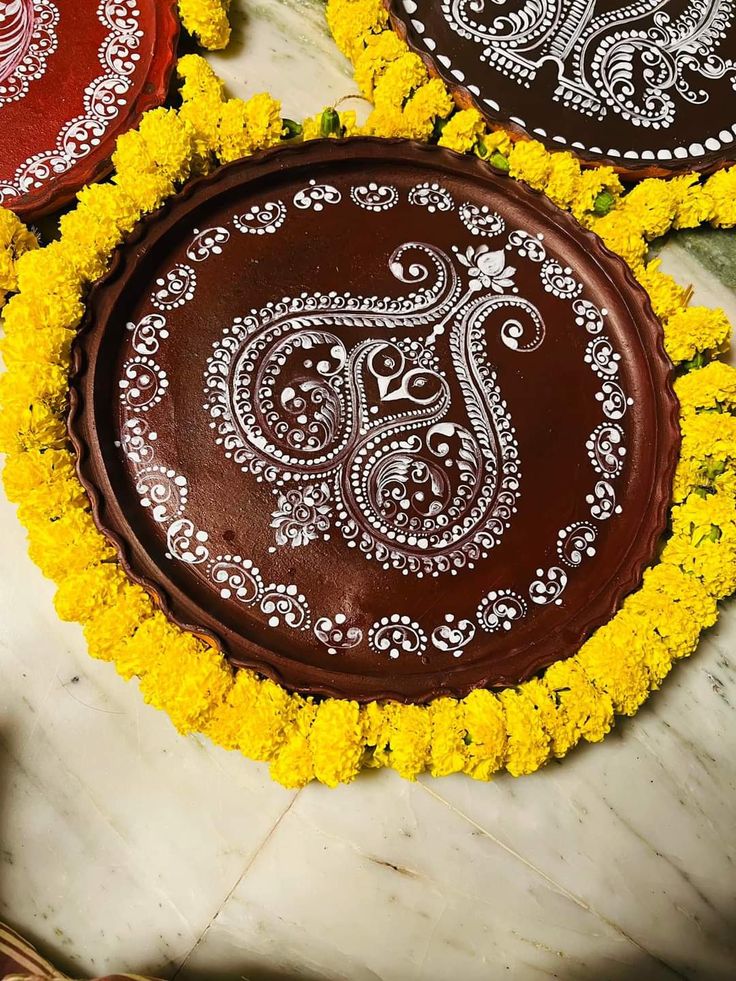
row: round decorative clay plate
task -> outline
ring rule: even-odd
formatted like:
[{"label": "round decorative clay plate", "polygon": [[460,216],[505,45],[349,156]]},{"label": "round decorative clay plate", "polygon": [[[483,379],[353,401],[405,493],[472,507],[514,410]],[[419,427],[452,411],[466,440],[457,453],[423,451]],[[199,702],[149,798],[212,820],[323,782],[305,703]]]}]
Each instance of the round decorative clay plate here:
[{"label": "round decorative clay plate", "polygon": [[576,649],[638,583],[663,531],[677,446],[676,406],[659,324],[624,263],[547,200],[474,159],[401,141],[357,140],[302,144],[236,163],[193,185],[137,231],[90,299],[88,322],[77,343],[70,427],[99,525],[117,545],[132,576],[150,587],[173,619],[215,640],[234,663],[252,666],[294,689],[368,699],[387,696],[413,701],[517,682]]},{"label": "round decorative clay plate", "polygon": [[736,159],[736,4],[731,0],[557,0],[386,0],[395,28],[453,90],[461,103],[473,104],[491,121],[540,140],[551,149],[569,149],[588,162],[611,164],[632,177],[714,169]]},{"label": "round decorative clay plate", "polygon": [[0,206],[11,208],[25,219],[34,218],[66,204],[83,185],[104,175],[118,135],[136,124],[143,112],[164,102],[174,65],[178,23],[174,0],[0,0]]}]

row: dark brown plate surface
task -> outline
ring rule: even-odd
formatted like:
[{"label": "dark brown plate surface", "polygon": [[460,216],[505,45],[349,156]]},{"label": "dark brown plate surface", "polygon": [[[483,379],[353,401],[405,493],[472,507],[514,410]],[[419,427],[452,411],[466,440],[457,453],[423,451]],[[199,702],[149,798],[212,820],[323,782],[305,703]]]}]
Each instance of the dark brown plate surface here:
[{"label": "dark brown plate surface", "polygon": [[736,4],[731,0],[517,0],[385,0],[395,28],[452,89],[460,103],[474,105],[494,124],[540,140],[551,149],[569,149],[587,162],[610,164],[632,178],[695,170],[710,171],[736,159]]},{"label": "dark brown plate surface", "polygon": [[625,265],[544,198],[474,159],[411,143],[359,139],[291,146],[225,168],[189,189],[138,229],[90,300],[88,322],[77,343],[70,426],[99,525],[116,542],[132,575],[149,586],[173,619],[215,639],[234,663],[254,667],[294,689],[368,699],[385,696],[421,701],[440,694],[517,683],[556,659],[569,656],[639,582],[664,527],[677,445],[677,413],[659,323]]}]

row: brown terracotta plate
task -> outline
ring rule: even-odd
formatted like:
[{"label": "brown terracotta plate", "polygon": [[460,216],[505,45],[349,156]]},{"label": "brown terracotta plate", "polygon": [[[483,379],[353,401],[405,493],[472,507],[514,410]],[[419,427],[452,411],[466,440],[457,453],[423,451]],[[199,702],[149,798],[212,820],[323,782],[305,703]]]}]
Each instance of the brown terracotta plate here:
[{"label": "brown terracotta plate", "polygon": [[25,219],[34,219],[67,203],[83,185],[102,176],[108,169],[117,136],[136,124],[143,112],[164,102],[174,62],[179,27],[175,0],[0,0],[0,206],[10,207]]},{"label": "brown terracotta plate", "polygon": [[544,198],[470,158],[410,143],[358,139],[297,145],[229,166],[189,189],[139,229],[91,297],[88,323],[77,344],[70,427],[100,527],[116,542],[133,576],[151,587],[173,619],[213,638],[236,664],[253,666],[294,689],[366,698],[385,696],[422,701],[439,694],[516,683],[556,659],[569,656],[639,582],[664,527],[677,444],[676,408],[659,325],[625,265]]},{"label": "brown terracotta plate", "polygon": [[570,149],[587,162],[610,164],[632,178],[695,170],[709,171],[736,160],[736,5],[733,0],[522,0],[385,0],[396,29],[455,93],[459,102],[476,106],[492,123],[538,139],[551,149]]}]

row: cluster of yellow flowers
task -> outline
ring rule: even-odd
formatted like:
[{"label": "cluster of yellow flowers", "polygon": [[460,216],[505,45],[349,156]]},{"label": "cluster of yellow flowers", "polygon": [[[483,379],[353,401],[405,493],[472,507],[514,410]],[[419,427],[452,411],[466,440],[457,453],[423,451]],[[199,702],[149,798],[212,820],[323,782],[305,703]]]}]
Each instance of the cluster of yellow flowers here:
[{"label": "cluster of yellow flowers", "polygon": [[[701,368],[702,352],[719,350],[727,340],[728,325],[722,314],[687,306],[688,292],[623,244],[666,225],[653,189],[631,192],[632,206],[617,207],[604,219],[610,240],[620,243],[665,325],[666,343],[673,357],[688,363],[676,386],[682,407],[683,448],[675,484],[671,532],[658,564],[647,572],[642,586],[573,658],[553,664],[541,677],[499,694],[479,689],[463,699],[441,698],[426,706],[304,698],[244,669],[234,674],[218,652],[173,624],[157,609],[148,594],[125,576],[110,545],[95,527],[66,436],[65,412],[71,341],[82,316],[86,289],[108,266],[112,252],[143,214],[154,210],[193,174],[269,145],[302,129],[281,119],[279,105],[266,94],[247,101],[225,99],[221,83],[202,59],[189,55],[180,61],[183,102],[180,111],[154,110],[117,143],[113,181],[80,192],[77,207],[61,220],[61,240],[34,252],[13,245],[13,296],[5,308],[2,351],[8,370],[0,380],[0,451],[7,454],[3,484],[28,532],[31,556],[58,585],[56,607],[61,618],[82,622],[92,656],[114,662],[123,677],[138,676],[145,701],[166,711],[181,733],[201,732],[221,745],[270,763],[274,778],[290,788],[317,779],[331,786],[353,779],[363,767],[390,766],[410,780],[426,769],[437,776],[461,771],[484,781],[502,768],[515,775],[531,773],[551,757],[561,757],[580,740],[599,741],[610,730],[616,713],[632,714],[665,677],[674,661],[694,651],[700,631],[716,622],[718,599],[736,590],[736,371],[715,360]],[[343,135],[355,129],[354,117],[330,109],[304,124],[302,138]],[[709,180],[714,213],[725,215],[734,202],[729,177]],[[529,157],[524,164],[502,143],[513,175],[535,180]],[[381,0],[342,0],[344,5],[381,17]],[[457,141],[470,117],[464,116],[449,133]],[[529,143],[527,151],[543,170],[542,152]],[[592,202],[601,190],[593,180],[586,194]],[[0,230],[17,225],[0,211]],[[15,229],[16,242],[33,244]]]},{"label": "cluster of yellow flowers", "polygon": [[34,234],[10,211],[0,208],[0,309],[4,306],[6,295],[17,290],[16,262],[21,255],[30,250],[38,247],[38,242]]},{"label": "cluster of yellow flowers", "polygon": [[230,40],[231,30],[228,15],[231,0],[178,0],[178,4],[182,23],[188,32],[197,38],[202,46],[209,50],[217,50],[225,48]]}]

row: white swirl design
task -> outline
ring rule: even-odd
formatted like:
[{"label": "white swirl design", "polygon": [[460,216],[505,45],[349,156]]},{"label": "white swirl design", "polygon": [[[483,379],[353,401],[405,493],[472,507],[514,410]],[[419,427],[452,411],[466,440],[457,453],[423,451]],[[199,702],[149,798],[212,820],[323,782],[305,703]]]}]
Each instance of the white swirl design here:
[{"label": "white swirl design", "polygon": [[527,604],[519,594],[509,589],[491,590],[482,600],[477,610],[477,619],[480,625],[486,632],[493,633],[500,631],[509,632],[516,623],[524,618],[527,614]]},{"label": "white swirl design", "polygon": [[438,626],[432,631],[431,640],[433,646],[443,653],[451,654],[455,658],[461,657],[465,648],[472,642],[476,633],[476,627],[470,620],[464,619],[456,620],[455,615],[449,614],[445,616],[445,623]]},{"label": "white swirl design", "polygon": [[0,0],[0,106],[23,99],[27,93],[32,82],[41,79],[46,72],[48,60],[57,50],[58,40],[56,30],[59,20],[59,11],[55,4],[48,0]]},{"label": "white swirl design", "polygon": [[545,571],[541,569],[536,570],[538,578],[531,583],[529,590],[529,595],[532,601],[539,605],[546,605],[550,604],[561,605],[562,601],[561,597],[568,583],[567,573],[561,568],[554,566]]},{"label": "white swirl design", "polygon": [[167,322],[165,317],[160,314],[151,314],[142,318],[138,324],[132,323],[127,324],[127,330],[132,331],[132,347],[137,354],[145,356],[154,356],[159,350],[161,341],[169,337],[169,333],[166,327]]},{"label": "white swirl design", "polygon": [[389,617],[384,617],[374,623],[369,632],[369,645],[374,652],[380,654],[386,654],[392,659],[397,659],[403,655],[423,655],[427,647],[427,639],[426,635],[418,623],[407,616],[394,614]]},{"label": "white swirl design", "polygon": [[141,36],[140,25],[141,11],[133,0],[101,0],[97,9],[97,16],[107,34],[99,49],[99,59],[102,71],[85,89],[83,97],[83,113],[64,122],[53,149],[34,154],[21,163],[12,177],[0,179],[0,205],[41,186],[51,179],[68,172],[72,167],[91,153],[101,142],[127,102],[132,86],[132,78],[139,64],[138,58]]},{"label": "white swirl design", "polygon": [[236,229],[245,234],[265,235],[275,233],[284,223],[286,216],[286,208],[282,201],[273,201],[260,205],[254,205],[242,215],[234,215],[233,222]]},{"label": "white swirl design", "polygon": [[197,276],[193,267],[185,264],[178,264],[163,277],[156,281],[157,288],[151,296],[151,302],[153,306],[162,311],[170,311],[182,306],[194,298],[197,282]]},{"label": "white swirl design", "polygon": [[315,179],[311,179],[308,186],[295,194],[293,202],[296,207],[302,210],[312,209],[316,212],[322,211],[326,205],[336,205],[341,201],[342,195],[334,186],[327,184],[318,184]]},{"label": "white swirl design", "polygon": [[318,640],[328,649],[328,653],[334,655],[359,646],[363,640],[363,631],[357,626],[349,624],[344,614],[338,613],[333,620],[324,616],[319,618],[314,625],[314,633]]},{"label": "white swirl design", "polygon": [[194,262],[202,262],[214,255],[222,255],[223,247],[230,239],[230,232],[223,226],[201,230],[194,228],[194,238],[187,250],[187,257]]},{"label": "white swirl design", "polygon": [[399,197],[398,192],[395,187],[388,185],[380,185],[375,182],[371,182],[366,185],[353,186],[350,193],[352,201],[364,210],[378,212],[390,210],[398,203]]}]

